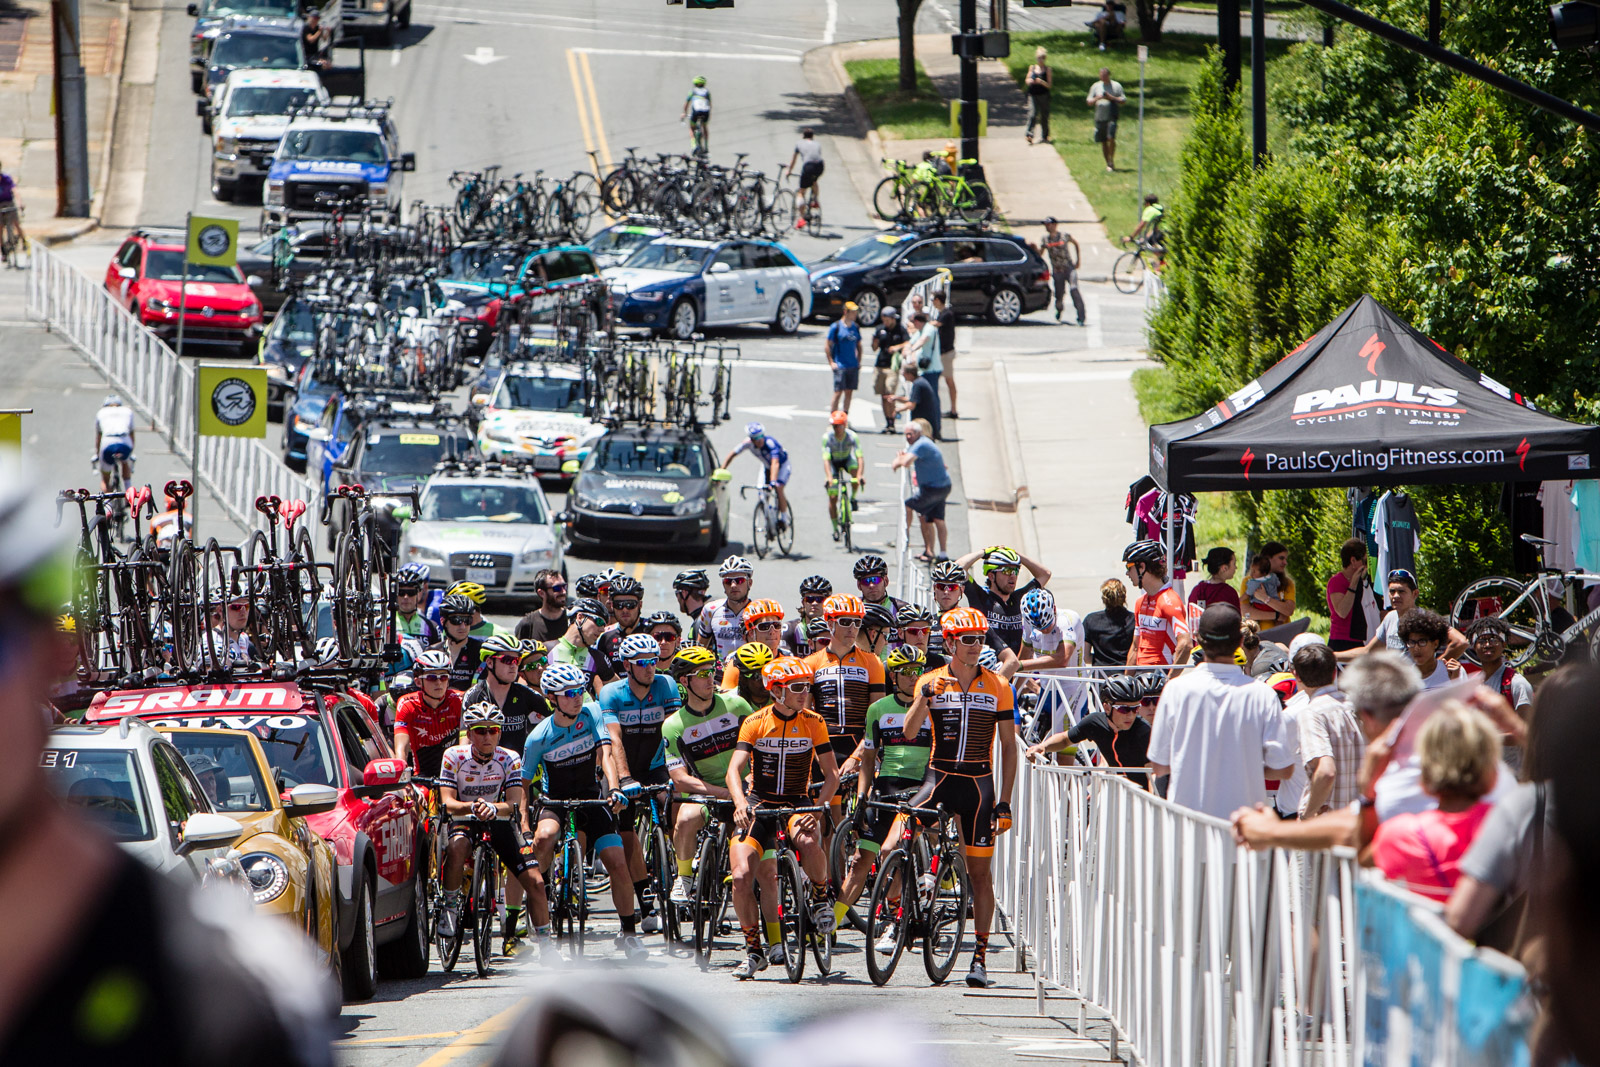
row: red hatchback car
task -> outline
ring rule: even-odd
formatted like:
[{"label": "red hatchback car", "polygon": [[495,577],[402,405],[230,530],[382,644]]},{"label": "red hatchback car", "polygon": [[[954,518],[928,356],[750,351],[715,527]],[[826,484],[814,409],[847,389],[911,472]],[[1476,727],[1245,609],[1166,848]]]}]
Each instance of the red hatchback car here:
[{"label": "red hatchback car", "polygon": [[185,244],[182,233],[159,233],[137,229],[128,236],[107,268],[104,287],[146,326],[168,341],[177,336],[182,289],[188,292],[182,304],[185,340],[239,345],[241,356],[255,356],[263,322],[263,310],[239,268],[193,263],[187,267],[188,285],[183,285]]},{"label": "red hatchback car", "polygon": [[323,686],[303,688],[295,683],[252,682],[115,691],[97,694],[84,716],[86,722],[114,722],[131,715],[162,728],[198,727],[248,730],[258,737],[283,791],[307,783],[335,786],[340,800],[333,810],[306,818],[310,827],[334,847],[339,900],[338,939],[346,1000],[362,1000],[374,995],[377,977],[418,978],[427,972],[430,944],[425,879],[428,851],[423,836],[421,810],[415,791],[402,781],[404,767],[362,705],[345,691]]}]

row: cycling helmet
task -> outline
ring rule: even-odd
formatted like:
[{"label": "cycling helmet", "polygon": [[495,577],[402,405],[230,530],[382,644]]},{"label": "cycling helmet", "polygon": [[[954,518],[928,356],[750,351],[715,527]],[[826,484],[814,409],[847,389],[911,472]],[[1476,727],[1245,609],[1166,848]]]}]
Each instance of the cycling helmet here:
[{"label": "cycling helmet", "polygon": [[1036,630],[1045,631],[1052,629],[1056,621],[1056,609],[1054,597],[1047,589],[1035,588],[1026,593],[1021,602],[1022,614]]},{"label": "cycling helmet", "polygon": [[858,581],[871,576],[886,576],[888,572],[886,561],[880,555],[864,555],[856,560],[852,570],[853,575]]},{"label": "cycling helmet", "polygon": [[814,677],[815,672],[811,665],[796,657],[784,656],[775,659],[764,667],[762,671],[763,684],[769,691],[777,689],[795,682],[810,682]]},{"label": "cycling helmet", "polygon": [[884,661],[886,669],[892,673],[908,673],[907,668],[920,672],[926,668],[927,657],[923,650],[914,646],[906,645],[899,645],[890,649]]},{"label": "cycling helmet", "polygon": [[337,662],[343,656],[338,639],[332,635],[318,640],[316,644],[316,660],[319,666],[326,666]]},{"label": "cycling helmet", "polygon": [[587,677],[581,669],[571,664],[562,663],[553,665],[544,673],[540,680],[540,687],[543,693],[551,695],[587,688]]},{"label": "cycling helmet", "polygon": [[709,667],[714,667],[716,663],[716,656],[711,650],[698,645],[690,645],[679,650],[671,662],[671,670],[675,677],[681,677],[686,674]]},{"label": "cycling helmet", "polygon": [[599,600],[592,598],[581,598],[571,606],[571,613],[574,620],[587,617],[603,628],[608,623],[608,617],[606,608]]},{"label": "cycling helmet", "polygon": [[435,649],[422,652],[415,660],[414,668],[417,673],[421,673],[430,671],[449,670],[452,666],[448,654],[442,650]]},{"label": "cycling helmet", "polygon": [[739,646],[734,652],[732,658],[741,670],[748,672],[760,672],[778,656],[768,645],[758,642],[751,642]]},{"label": "cycling helmet", "polygon": [[933,583],[946,584],[964,584],[968,577],[966,571],[953,561],[945,560],[934,564],[930,572],[930,578]]},{"label": "cycling helmet", "polygon": [[903,604],[899,611],[898,618],[898,624],[903,628],[910,625],[921,624],[931,626],[935,619],[934,614],[929,608],[918,604]]},{"label": "cycling helmet", "polygon": [[1161,693],[1168,680],[1168,676],[1165,671],[1153,671],[1143,672],[1140,678],[1141,688],[1141,696],[1145,698],[1158,697]]},{"label": "cycling helmet", "polygon": [[837,617],[846,615],[857,616],[864,616],[865,607],[860,597],[848,594],[835,594],[828,597],[823,606],[822,617],[830,621]]},{"label": "cycling helmet", "polygon": [[894,627],[896,621],[894,613],[882,603],[867,603],[865,607],[863,617],[863,629]]},{"label": "cycling helmet", "polygon": [[497,654],[511,655],[520,657],[522,653],[521,643],[516,639],[496,633],[485,639],[480,647],[480,659],[485,661]]},{"label": "cycling helmet", "polygon": [[608,595],[613,591],[614,584],[620,579],[626,577],[623,573],[615,568],[607,568],[599,573],[599,590]]},{"label": "cycling helmet", "polygon": [[983,558],[983,571],[986,575],[999,568],[1016,568],[1021,566],[1021,557],[1017,551],[1007,546],[991,546],[985,550]]},{"label": "cycling helmet", "polygon": [[848,417],[847,413],[841,410],[834,410],[829,417],[830,424],[836,426],[848,425]]},{"label": "cycling helmet", "polygon": [[394,701],[417,690],[417,684],[413,674],[409,670],[397,674],[388,682],[387,693]]},{"label": "cycling helmet", "polygon": [[485,587],[479,583],[464,581],[460,581],[451,585],[446,591],[446,596],[457,595],[463,596],[474,605],[481,605],[485,603],[487,598]]},{"label": "cycling helmet", "polygon": [[59,615],[56,620],[56,628],[58,632],[70,635],[77,633],[77,620],[75,615],[69,613]]},{"label": "cycling helmet", "polygon": [[828,596],[832,594],[834,588],[829,580],[819,575],[813,575],[806,578],[801,582],[799,591],[802,596]]},{"label": "cycling helmet", "polygon": [[746,436],[752,438],[757,438],[765,436],[764,426],[759,422],[751,422],[746,425],[745,430]]},{"label": "cycling helmet", "polygon": [[741,615],[743,625],[746,630],[751,630],[759,620],[766,618],[781,620],[784,614],[784,609],[776,600],[768,599],[758,599],[750,602]]},{"label": "cycling helmet", "polygon": [[983,634],[989,630],[989,622],[984,614],[971,607],[951,609],[942,616],[940,622],[942,633],[948,638],[970,633]]},{"label": "cycling helmet", "polygon": [[820,616],[810,619],[806,626],[806,635],[808,639],[814,639],[831,636],[827,620]]},{"label": "cycling helmet", "polygon": [[637,579],[623,575],[611,580],[609,591],[612,597],[624,596],[643,597],[644,593],[644,586]]},{"label": "cycling helmet", "polygon": [[470,616],[474,606],[471,600],[459,593],[445,595],[440,606],[440,615],[441,621],[450,616]]},{"label": "cycling helmet", "polygon": [[753,577],[753,566],[746,558],[736,555],[731,555],[721,562],[718,569],[719,577],[724,579],[733,576]]},{"label": "cycling helmet", "polygon": [[617,653],[620,659],[627,661],[649,658],[660,658],[660,644],[650,635],[643,633],[635,633],[623,638],[619,644]]},{"label": "cycling helmet", "polygon": [[592,599],[599,594],[602,583],[602,576],[598,573],[591,572],[580,576],[574,581],[574,589],[578,597]]},{"label": "cycling helmet", "polygon": [[662,610],[651,614],[642,620],[643,624],[653,631],[655,628],[663,626],[669,627],[681,636],[683,632],[683,628],[681,622],[676,614],[670,611]]},{"label": "cycling helmet", "polygon": [[707,79],[703,76],[696,76],[693,80],[693,84],[697,87],[704,87],[707,83]]},{"label": "cycling helmet", "polygon": [[412,561],[401,567],[395,572],[395,580],[398,585],[426,584],[431,574],[430,568],[426,565]]},{"label": "cycling helmet", "polygon": [[463,729],[470,730],[475,727],[494,726],[504,727],[505,719],[502,710],[490,701],[481,701],[465,708],[462,714],[461,724]]},{"label": "cycling helmet", "polygon": [[115,406],[122,406],[123,402],[119,395],[113,394],[107,396],[103,402],[102,407]]},{"label": "cycling helmet", "polygon": [[701,593],[708,591],[710,585],[708,576],[704,570],[696,569],[680,571],[675,577],[671,586],[676,590],[682,590]]},{"label": "cycling helmet", "polygon": [[539,656],[548,656],[548,647],[543,641],[532,639],[524,639],[521,643],[521,657],[524,662]]},{"label": "cycling helmet", "polygon": [[1160,561],[1165,559],[1165,550],[1161,542],[1151,539],[1146,539],[1134,542],[1126,547],[1122,556],[1122,561],[1126,564],[1136,564]]},{"label": "cycling helmet", "polygon": [[998,655],[993,648],[985,645],[980,650],[977,662],[978,667],[991,671],[999,671],[999,660]]},{"label": "cycling helmet", "polygon": [[1108,706],[1114,704],[1137,704],[1143,696],[1144,678],[1124,674],[1115,676],[1107,680],[1100,688],[1101,703]]}]

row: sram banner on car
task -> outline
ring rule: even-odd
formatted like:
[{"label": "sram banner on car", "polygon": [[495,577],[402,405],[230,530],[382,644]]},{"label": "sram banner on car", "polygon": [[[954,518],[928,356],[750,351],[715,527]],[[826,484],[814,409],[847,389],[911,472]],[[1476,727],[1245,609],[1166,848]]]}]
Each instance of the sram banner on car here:
[{"label": "sram banner on car", "polygon": [[306,700],[299,688],[290,684],[263,684],[178,687],[150,690],[107,692],[97,695],[90,706],[95,716],[101,718],[119,715],[144,715],[152,712],[181,710],[271,708],[300,709]]}]

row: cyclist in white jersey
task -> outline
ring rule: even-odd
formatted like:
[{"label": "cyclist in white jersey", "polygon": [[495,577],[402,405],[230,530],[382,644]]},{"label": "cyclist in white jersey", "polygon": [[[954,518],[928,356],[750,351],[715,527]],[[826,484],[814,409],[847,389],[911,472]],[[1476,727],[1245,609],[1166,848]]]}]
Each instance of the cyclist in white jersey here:
[{"label": "cyclist in white jersey", "polygon": [[96,418],[95,462],[100,473],[102,492],[110,492],[110,475],[116,464],[120,466],[124,486],[130,484],[133,478],[134,414],[115,394],[105,400]]},{"label": "cyclist in white jersey", "polygon": [[695,642],[716,652],[719,660],[724,660],[746,640],[742,615],[749,602],[754,569],[747,559],[734,555],[724,559],[718,569],[726,597],[706,602],[695,626]]}]

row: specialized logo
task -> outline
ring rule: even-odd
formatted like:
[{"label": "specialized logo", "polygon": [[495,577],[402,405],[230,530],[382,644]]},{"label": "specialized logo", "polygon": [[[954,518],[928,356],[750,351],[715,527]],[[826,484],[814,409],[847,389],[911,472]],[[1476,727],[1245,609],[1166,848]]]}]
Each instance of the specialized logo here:
[{"label": "specialized logo", "polygon": [[1367,362],[1367,374],[1376,374],[1375,365],[1379,355],[1386,349],[1386,344],[1378,339],[1378,335],[1375,331],[1372,336],[1365,342],[1359,351],[1358,358],[1364,358]]},{"label": "specialized logo", "polygon": [[1527,457],[1530,450],[1530,446],[1528,440],[1524,437],[1514,451],[1519,458],[1519,470],[1524,471]]},{"label": "specialized logo", "polygon": [[1257,456],[1255,454],[1248,445],[1240,458],[1240,462],[1244,469],[1244,476],[1246,481],[1249,481],[1251,465]]}]

